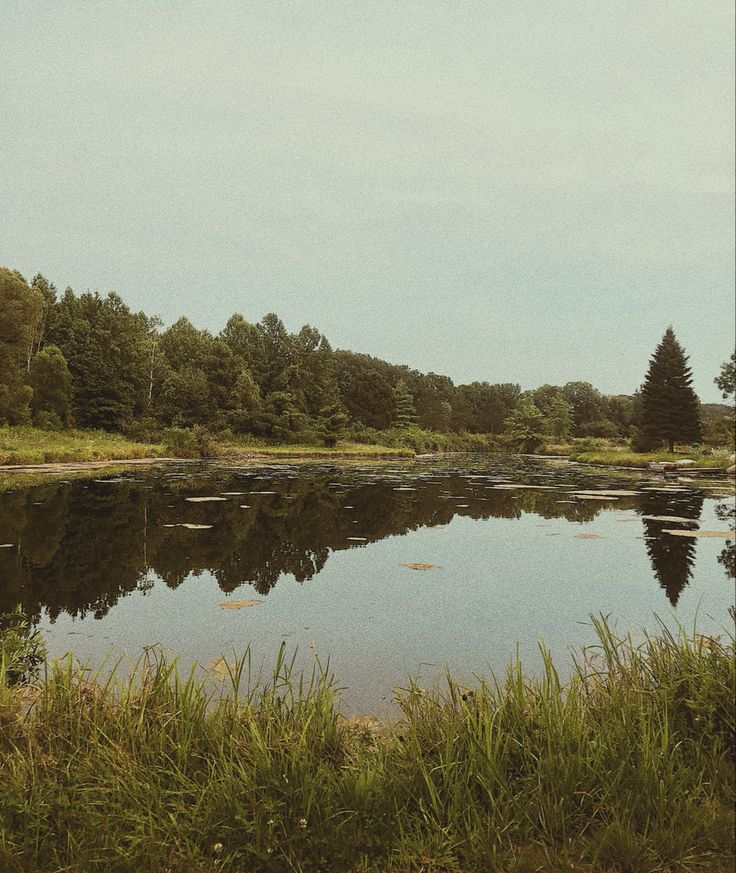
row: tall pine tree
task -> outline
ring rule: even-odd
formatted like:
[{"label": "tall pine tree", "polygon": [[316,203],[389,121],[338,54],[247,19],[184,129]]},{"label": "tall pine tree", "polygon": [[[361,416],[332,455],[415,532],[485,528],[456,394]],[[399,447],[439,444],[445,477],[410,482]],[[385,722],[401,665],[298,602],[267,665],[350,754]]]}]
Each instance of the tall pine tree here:
[{"label": "tall pine tree", "polygon": [[415,408],[413,396],[404,381],[400,379],[394,387],[393,392],[394,408],[395,426],[399,428],[407,428],[416,424],[418,419]]},{"label": "tall pine tree", "polygon": [[651,359],[649,369],[641,390],[641,423],[645,443],[652,447],[666,442],[671,453],[676,443],[699,443],[702,438],[699,400],[692,387],[692,376],[684,350],[677,340],[671,327],[669,327]]}]

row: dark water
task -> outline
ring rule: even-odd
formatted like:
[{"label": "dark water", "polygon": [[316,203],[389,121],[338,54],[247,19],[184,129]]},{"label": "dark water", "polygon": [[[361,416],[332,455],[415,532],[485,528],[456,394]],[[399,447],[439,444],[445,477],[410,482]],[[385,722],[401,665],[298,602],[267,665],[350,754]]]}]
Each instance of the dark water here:
[{"label": "dark water", "polygon": [[[724,482],[712,490],[597,474],[565,464],[486,458],[445,461],[378,464],[277,464],[260,468],[167,467],[22,487],[6,477],[0,499],[0,546],[0,588],[0,613],[20,603],[44,632],[52,656],[70,651],[94,664],[111,651],[136,657],[144,645],[157,643],[199,664],[251,646],[256,660],[273,661],[282,639],[307,665],[314,655],[329,661],[346,691],[345,706],[367,712],[387,709],[393,688],[412,675],[431,681],[447,666],[460,677],[503,667],[518,647],[531,670],[539,664],[537,641],[542,637],[564,666],[570,649],[592,641],[589,613],[608,613],[622,631],[656,627],[655,614],[672,627],[678,621],[707,634],[729,627],[728,607],[733,603],[733,547],[727,540],[682,537],[664,533],[666,529],[728,530],[730,499]],[[576,489],[636,491],[600,500],[573,496]],[[237,610],[220,609],[222,602],[259,598],[261,604]],[[401,566],[414,561],[436,565],[425,572]],[[673,516],[690,522],[652,520],[646,516]],[[222,501],[192,502],[186,498],[215,496]]]}]

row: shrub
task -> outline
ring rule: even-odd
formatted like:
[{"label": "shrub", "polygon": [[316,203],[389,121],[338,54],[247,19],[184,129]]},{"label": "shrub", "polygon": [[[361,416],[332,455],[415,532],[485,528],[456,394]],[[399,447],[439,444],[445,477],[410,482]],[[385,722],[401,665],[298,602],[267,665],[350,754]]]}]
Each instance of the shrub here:
[{"label": "shrub", "polygon": [[164,431],[163,438],[167,453],[175,457],[188,458],[206,458],[216,456],[218,445],[205,426],[198,425],[190,429],[179,428],[175,427],[169,428]]},{"label": "shrub", "polygon": [[19,604],[12,613],[0,614],[0,685],[28,685],[37,678],[40,666],[45,661],[45,646],[40,632],[32,627]]}]

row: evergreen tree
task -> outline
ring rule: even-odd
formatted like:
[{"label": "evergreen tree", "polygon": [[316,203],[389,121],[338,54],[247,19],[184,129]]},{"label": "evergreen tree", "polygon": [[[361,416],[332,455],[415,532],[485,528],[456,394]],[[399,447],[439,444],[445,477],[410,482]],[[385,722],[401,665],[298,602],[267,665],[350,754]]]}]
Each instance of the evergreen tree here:
[{"label": "evergreen tree", "polygon": [[645,443],[652,447],[666,442],[671,453],[676,443],[698,443],[702,438],[699,400],[691,385],[692,377],[684,351],[676,339],[673,330],[669,326],[651,359],[649,369],[641,390],[641,428]]},{"label": "evergreen tree", "polygon": [[413,397],[406,384],[403,380],[399,380],[394,387],[393,391],[394,411],[395,425],[400,428],[407,428],[417,423],[417,416]]}]

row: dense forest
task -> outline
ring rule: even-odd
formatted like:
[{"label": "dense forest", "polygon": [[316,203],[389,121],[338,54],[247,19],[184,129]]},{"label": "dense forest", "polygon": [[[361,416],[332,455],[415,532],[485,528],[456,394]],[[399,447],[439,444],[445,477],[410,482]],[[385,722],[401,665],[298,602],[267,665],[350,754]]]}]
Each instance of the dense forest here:
[{"label": "dense forest", "polygon": [[[481,382],[455,385],[449,377],[389,363],[366,354],[334,349],[320,330],[307,324],[292,335],[274,313],[254,324],[234,313],[218,334],[196,328],[184,316],[165,330],[159,317],[131,311],[118,294],[76,293],[69,287],[61,293],[40,273],[29,283],[16,271],[0,268],[0,424],[28,424],[57,430],[71,426],[118,431],[142,439],[159,439],[167,428],[205,427],[215,434],[251,435],[277,441],[300,440],[334,445],[338,438],[349,437],[359,441],[426,446],[426,433],[463,435],[467,442],[487,434],[499,443],[527,451],[537,449],[542,441],[561,442],[572,437],[640,438],[640,394],[607,396],[582,380],[523,391],[518,384]],[[719,444],[729,441],[727,418],[707,417],[704,441]]]}]

